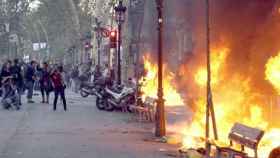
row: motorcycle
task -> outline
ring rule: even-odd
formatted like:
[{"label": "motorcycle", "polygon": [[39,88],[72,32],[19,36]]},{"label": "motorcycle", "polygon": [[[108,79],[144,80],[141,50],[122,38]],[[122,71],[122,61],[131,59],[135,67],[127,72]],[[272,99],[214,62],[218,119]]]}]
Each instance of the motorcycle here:
[{"label": "motorcycle", "polygon": [[92,78],[89,83],[88,80],[82,81],[81,85],[80,86],[80,93],[82,97],[88,97],[90,95],[95,95],[96,91],[96,85],[98,84],[97,82],[100,77],[101,77],[100,73],[96,72],[92,75],[94,76],[92,81]]},{"label": "motorcycle", "polygon": [[82,84],[81,82],[80,91],[80,95],[85,98],[89,96],[90,95],[95,95],[96,91],[95,93],[96,89],[95,91],[95,83],[87,82],[83,82]]},{"label": "motorcycle", "polygon": [[107,85],[105,89],[106,97],[106,102],[108,105],[106,106],[111,108],[109,109],[113,111],[115,108],[119,109],[123,109],[129,112],[133,112],[132,111],[129,106],[135,104],[135,90],[134,88],[124,87],[113,87],[109,88]]},{"label": "motorcycle", "polygon": [[108,95],[107,94],[105,90],[106,86],[108,86],[108,82],[106,82],[106,79],[101,77],[102,78],[97,79],[95,82],[95,94],[94,94],[96,97],[96,105],[99,110],[113,111],[114,109],[114,107],[107,103],[107,99],[106,99]]}]

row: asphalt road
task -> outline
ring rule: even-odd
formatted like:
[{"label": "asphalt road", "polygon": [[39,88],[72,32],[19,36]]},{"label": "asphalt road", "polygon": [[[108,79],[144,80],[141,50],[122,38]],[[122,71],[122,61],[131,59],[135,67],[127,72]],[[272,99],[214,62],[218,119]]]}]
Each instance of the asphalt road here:
[{"label": "asphalt road", "polygon": [[68,107],[68,112],[64,112],[61,103],[58,106],[58,110],[53,113],[51,105],[41,104],[39,96],[35,96],[36,103],[32,104],[24,104],[20,111],[12,111],[0,110],[0,158],[158,158],[167,157],[160,151],[169,149],[170,145],[147,142],[142,140],[152,136],[153,124],[144,124],[135,121],[133,115],[119,112],[108,112],[98,111],[94,104],[94,97],[82,98],[78,95],[71,92],[67,92]]}]

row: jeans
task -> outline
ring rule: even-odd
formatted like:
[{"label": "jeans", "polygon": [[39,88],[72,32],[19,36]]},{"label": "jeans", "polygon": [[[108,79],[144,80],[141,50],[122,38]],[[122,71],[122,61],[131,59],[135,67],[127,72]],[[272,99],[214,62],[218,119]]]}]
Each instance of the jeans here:
[{"label": "jeans", "polygon": [[10,84],[6,84],[2,86],[3,90],[3,96],[2,101],[1,101],[4,108],[7,109],[15,107],[18,111],[20,109],[19,104],[20,106],[19,97],[19,96],[17,92],[16,92],[17,90],[15,86],[15,85]]},{"label": "jeans", "polygon": [[65,94],[65,89],[62,87],[56,87],[54,90],[55,96],[53,106],[53,110],[56,110],[57,101],[59,96],[59,94],[63,102],[64,109],[66,112],[67,108]]},{"label": "jeans", "polygon": [[30,100],[32,99],[33,94],[34,82],[32,81],[27,81],[26,85],[27,89],[27,99]]},{"label": "jeans", "polygon": [[11,88],[10,84],[5,84],[1,87],[2,89],[3,94],[2,99],[3,99],[7,97],[8,97],[9,92],[10,94]]},{"label": "jeans", "polygon": [[21,96],[23,92],[23,88],[21,87],[17,87],[17,91],[18,95],[19,103],[21,106]]},{"label": "jeans", "polygon": [[[42,102],[50,103],[49,102],[49,95],[51,88],[50,89],[51,84],[50,86],[51,83],[47,83],[41,82],[40,85],[40,89],[42,97]],[[46,95],[46,99],[45,97]]]}]

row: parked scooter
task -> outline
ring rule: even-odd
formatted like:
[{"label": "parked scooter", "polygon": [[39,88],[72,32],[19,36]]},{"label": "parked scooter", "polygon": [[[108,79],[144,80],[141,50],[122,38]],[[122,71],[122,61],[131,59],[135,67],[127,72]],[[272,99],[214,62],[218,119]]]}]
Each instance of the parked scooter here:
[{"label": "parked scooter", "polygon": [[129,112],[133,112],[132,111],[130,108],[131,105],[135,104],[135,90],[134,88],[124,87],[117,86],[111,87],[106,86],[105,90],[106,96],[106,102],[108,107],[113,107],[117,109],[124,109]]},{"label": "parked scooter", "polygon": [[104,110],[111,111],[110,107],[107,107],[106,99],[105,90],[106,84],[106,80],[102,77],[100,77],[100,78],[96,80],[95,85],[95,94],[94,94],[96,97],[96,107],[100,110]]},{"label": "parked scooter", "polygon": [[96,85],[98,85],[97,80],[98,82],[98,80],[101,76],[101,74],[97,71],[95,71],[93,75],[94,76],[93,79],[94,80],[86,81],[81,82],[80,89],[80,93],[82,97],[88,97],[90,95],[95,95],[96,91]]},{"label": "parked scooter", "polygon": [[89,96],[90,95],[95,95],[96,91],[95,93],[95,83],[87,82],[83,82],[82,84],[81,82],[80,91],[80,95],[85,98]]}]

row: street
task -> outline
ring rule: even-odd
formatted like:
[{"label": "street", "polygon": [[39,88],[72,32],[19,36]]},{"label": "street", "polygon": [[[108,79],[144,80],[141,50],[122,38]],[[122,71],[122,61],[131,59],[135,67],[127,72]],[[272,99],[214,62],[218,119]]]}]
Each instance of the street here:
[{"label": "street", "polygon": [[22,110],[18,111],[14,111],[0,110],[0,122],[1,126],[0,131],[0,157],[3,158],[112,158],[153,158],[166,157],[159,150],[171,148],[165,144],[146,142],[142,139],[151,137],[153,133],[153,124],[141,123],[134,120],[132,114],[117,112],[105,112],[97,110],[94,104],[94,97],[82,98],[77,94],[67,91],[68,111],[64,112],[60,101],[56,112],[52,112],[52,105],[40,104],[40,96],[34,96],[36,104],[24,104]]},{"label": "street", "polygon": [[[167,157],[210,158],[250,157],[261,158],[280,158],[280,37],[280,0],[156,0],[0,0],[0,90],[1,96],[0,101],[0,158],[163,158]],[[18,97],[22,89],[26,90],[22,104]],[[82,94],[78,94],[66,89],[68,86]],[[51,91],[50,105],[44,103],[47,99]],[[33,95],[35,89],[37,94]]]}]

